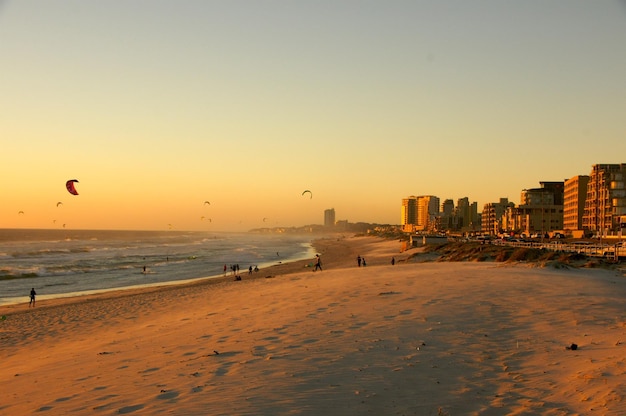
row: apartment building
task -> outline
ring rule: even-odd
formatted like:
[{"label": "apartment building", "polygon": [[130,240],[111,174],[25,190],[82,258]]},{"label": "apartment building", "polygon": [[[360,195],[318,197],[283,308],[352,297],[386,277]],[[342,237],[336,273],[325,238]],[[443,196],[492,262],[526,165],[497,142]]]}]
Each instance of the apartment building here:
[{"label": "apartment building", "polygon": [[564,189],[564,182],[540,182],[541,188],[526,189],[521,192],[520,201],[520,205],[515,209],[516,215],[515,223],[518,231],[528,234],[539,233],[544,234],[556,230],[563,230],[563,211]]},{"label": "apartment building", "polygon": [[401,214],[401,224],[403,232],[414,232],[417,221],[417,196],[410,196],[410,197],[402,199]]},{"label": "apartment building", "polygon": [[589,176],[585,175],[578,175],[569,179],[564,182],[563,224],[563,228],[567,235],[574,234],[582,234],[583,226],[583,217],[588,184],[589,180]]},{"label": "apartment building", "polygon": [[599,235],[614,235],[621,232],[626,224],[626,164],[595,164],[592,168],[587,185],[586,197],[582,222],[583,228]]},{"label": "apartment building", "polygon": [[495,235],[499,234],[502,228],[502,221],[507,208],[515,206],[514,204],[508,201],[508,198],[500,198],[500,202],[488,203],[484,205],[482,215],[482,232],[488,234]]},{"label": "apartment building", "polygon": [[403,231],[407,232],[422,231],[429,231],[435,229],[436,225],[436,220],[439,215],[439,207],[440,201],[438,197],[430,195],[424,196],[411,196],[402,200],[401,217]]}]

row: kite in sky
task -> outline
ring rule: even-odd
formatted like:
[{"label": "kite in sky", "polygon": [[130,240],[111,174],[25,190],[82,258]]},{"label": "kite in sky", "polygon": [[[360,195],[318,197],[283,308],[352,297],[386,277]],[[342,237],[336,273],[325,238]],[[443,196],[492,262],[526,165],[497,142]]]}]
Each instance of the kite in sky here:
[{"label": "kite in sky", "polygon": [[309,193],[310,195],[310,199],[312,199],[312,192],[310,190],[306,190],[302,192],[302,196],[304,196],[305,193]]},{"label": "kite in sky", "polygon": [[61,203],[63,202],[57,202],[56,206],[58,207],[63,204]]},{"label": "kite in sky", "polygon": [[208,201],[204,201],[204,205],[210,205],[210,202]]},{"label": "kite in sky", "polygon": [[75,179],[71,179],[66,182],[66,187],[69,193],[70,193],[73,195],[78,195],[78,193],[75,188],[75,186],[74,184],[79,182],[79,181]]}]

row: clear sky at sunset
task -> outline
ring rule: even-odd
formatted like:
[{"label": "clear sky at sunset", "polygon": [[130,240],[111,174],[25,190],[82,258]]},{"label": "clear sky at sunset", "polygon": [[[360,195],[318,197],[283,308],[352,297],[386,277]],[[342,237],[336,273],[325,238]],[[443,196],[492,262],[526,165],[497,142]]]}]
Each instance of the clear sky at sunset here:
[{"label": "clear sky at sunset", "polygon": [[[466,197],[482,206],[505,197],[518,204],[521,189],[539,187],[539,181],[557,181],[590,172],[593,163],[626,163],[626,2],[618,0],[442,1],[297,0],[219,1],[86,1],[0,1],[0,227],[129,229],[240,230],[266,226],[298,226],[323,222],[323,209],[335,208],[337,220],[399,224],[401,199],[410,195],[436,195],[442,200]],[[78,196],[71,196],[64,188],[67,179],[78,179]],[[309,188],[314,198],[300,195]]]}]

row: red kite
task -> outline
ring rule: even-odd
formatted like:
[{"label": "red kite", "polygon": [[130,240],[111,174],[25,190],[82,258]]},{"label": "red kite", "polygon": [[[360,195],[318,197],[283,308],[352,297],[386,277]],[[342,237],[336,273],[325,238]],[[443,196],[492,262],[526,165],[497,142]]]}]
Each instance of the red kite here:
[{"label": "red kite", "polygon": [[75,179],[71,179],[66,182],[66,187],[69,193],[73,194],[74,195],[78,195],[78,192],[76,191],[74,183],[78,183],[79,181]]}]

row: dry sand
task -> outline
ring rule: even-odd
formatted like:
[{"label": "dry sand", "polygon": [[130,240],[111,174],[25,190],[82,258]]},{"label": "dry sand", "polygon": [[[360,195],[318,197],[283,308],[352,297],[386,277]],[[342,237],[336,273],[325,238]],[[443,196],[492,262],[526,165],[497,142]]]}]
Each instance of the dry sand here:
[{"label": "dry sand", "polygon": [[[32,310],[26,304],[0,307],[7,319],[0,322],[1,386],[0,415],[48,414],[227,415],[347,415],[626,415],[626,374],[626,280],[621,272],[577,269],[564,270],[484,263],[419,263],[403,261],[410,252],[399,253],[400,243],[365,236],[319,240],[315,247],[322,253],[324,272],[314,272],[302,262],[270,268],[240,282],[226,281],[111,293],[101,295],[41,302]],[[356,267],[358,253],[368,259],[368,267]],[[391,267],[391,256],[401,261]],[[577,350],[565,348],[576,342]]]}]

